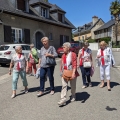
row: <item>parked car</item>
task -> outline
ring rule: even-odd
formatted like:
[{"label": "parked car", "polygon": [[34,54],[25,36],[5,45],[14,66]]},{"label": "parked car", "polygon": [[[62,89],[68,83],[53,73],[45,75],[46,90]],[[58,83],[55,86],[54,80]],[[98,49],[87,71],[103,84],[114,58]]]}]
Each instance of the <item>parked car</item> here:
[{"label": "parked car", "polygon": [[[22,46],[22,52],[23,52],[25,56],[29,56],[28,55],[30,51],[30,45],[28,44],[2,44],[4,45],[0,45],[0,64],[3,66],[10,63],[11,59],[11,57],[14,53],[15,55],[15,46],[20,45]],[[37,53],[41,52],[37,49],[35,49],[39,52]]]},{"label": "parked car", "polygon": [[[80,49],[80,47],[79,42],[72,42],[71,45],[70,51],[75,52],[78,56],[78,53]],[[58,48],[57,51],[59,57],[61,57],[63,54],[64,53],[63,50],[62,46]]]}]

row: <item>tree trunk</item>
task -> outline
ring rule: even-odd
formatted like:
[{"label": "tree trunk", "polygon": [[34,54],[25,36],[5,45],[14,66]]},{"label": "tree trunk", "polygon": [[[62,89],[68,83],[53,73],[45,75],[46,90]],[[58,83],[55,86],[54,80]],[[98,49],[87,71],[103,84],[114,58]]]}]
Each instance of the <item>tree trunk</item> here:
[{"label": "tree trunk", "polygon": [[118,36],[117,32],[118,34],[117,27],[118,27],[119,15],[116,15],[115,18],[115,33],[116,45],[120,44],[119,43],[118,40]]}]

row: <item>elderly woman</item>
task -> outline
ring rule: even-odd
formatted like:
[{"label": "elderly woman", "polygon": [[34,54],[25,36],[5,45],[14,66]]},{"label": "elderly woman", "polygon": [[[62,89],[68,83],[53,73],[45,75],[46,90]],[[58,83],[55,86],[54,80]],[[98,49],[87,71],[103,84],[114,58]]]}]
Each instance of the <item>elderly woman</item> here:
[{"label": "elderly woman", "polygon": [[[54,78],[53,73],[54,75],[54,69],[56,64],[55,59],[57,56],[57,55],[56,51],[54,47],[49,45],[49,39],[47,37],[43,37],[41,40],[41,41],[43,44],[43,46],[40,51],[39,60],[39,67],[41,68],[40,71],[40,91],[37,95],[39,98],[42,94],[43,96],[44,91],[44,87],[46,75],[47,74],[49,78],[50,86],[50,94],[53,95],[54,93]],[[55,63],[48,63],[47,59],[48,61],[48,59],[54,62]]]},{"label": "elderly woman", "polygon": [[76,82],[77,76],[79,76],[78,72],[77,71],[77,58],[75,53],[70,51],[71,45],[69,42],[67,42],[63,44],[63,48],[64,54],[62,55],[61,64],[61,70],[62,80],[61,78],[62,82],[62,86],[61,95],[61,99],[58,103],[58,105],[65,105],[66,103],[66,96],[67,92],[68,80],[64,78],[62,74],[63,74],[64,70],[73,70],[72,74],[72,78],[71,79],[73,80],[70,80],[71,90],[71,95],[72,93],[71,98],[71,102],[75,101],[76,99],[75,92],[76,94]]},{"label": "elderly woman", "polygon": [[83,89],[87,87],[86,81],[86,77],[87,79],[88,84],[91,88],[92,86],[90,75],[91,71],[91,67],[93,67],[92,60],[92,53],[91,49],[88,48],[89,44],[88,42],[84,42],[83,47],[83,48],[79,50],[78,59],[78,65],[76,66],[80,67],[81,72],[82,74],[83,86],[82,87]]},{"label": "elderly woman", "polygon": [[35,75],[37,70],[36,65],[37,62],[38,64],[38,55],[36,49],[34,48],[34,44],[31,44],[30,47],[31,50],[28,56],[28,60],[29,72],[29,76],[32,76],[33,75],[32,72],[32,67],[34,71],[34,76]]},{"label": "elderly woman", "polygon": [[27,61],[22,53],[22,47],[20,46],[16,46],[15,48],[16,54],[13,55],[11,61],[9,71],[9,75],[11,75],[11,71],[13,66],[14,66],[13,71],[12,87],[12,91],[13,90],[11,98],[14,98],[16,95],[17,84],[19,77],[20,74],[23,84],[23,85],[25,88],[25,93],[29,92],[28,91],[27,85],[28,87],[28,85],[26,77],[26,71],[28,71],[28,67],[25,66],[27,66],[27,62],[25,61]]},{"label": "elderly woman", "polygon": [[106,75],[107,83],[108,92],[109,91],[111,91],[110,84],[110,68],[111,64],[113,67],[115,65],[115,61],[111,50],[108,46],[107,48],[107,43],[105,41],[101,41],[100,44],[100,48],[97,53],[97,59],[98,63],[97,63],[100,68],[100,73],[101,83],[100,88],[103,88],[104,86],[104,75]]}]

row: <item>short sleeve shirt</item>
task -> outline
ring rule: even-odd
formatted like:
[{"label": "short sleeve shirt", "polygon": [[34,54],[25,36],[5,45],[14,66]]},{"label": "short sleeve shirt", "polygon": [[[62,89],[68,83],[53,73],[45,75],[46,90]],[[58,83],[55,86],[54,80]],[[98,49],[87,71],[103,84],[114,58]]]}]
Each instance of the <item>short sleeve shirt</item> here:
[{"label": "short sleeve shirt", "polygon": [[20,59],[18,59],[18,55],[16,54],[14,54],[11,59],[11,63],[15,64],[14,65],[14,66],[13,70],[17,72],[18,72],[17,68],[18,62],[21,62],[21,70],[24,70],[25,71],[26,66],[26,62],[27,60],[25,56],[23,55],[21,55]]},{"label": "short sleeve shirt", "polygon": [[39,57],[41,60],[41,65],[40,66],[44,68],[49,67],[50,67],[50,65],[46,65],[46,58],[45,53],[49,53],[53,55],[55,56],[53,57],[57,57],[57,54],[55,48],[52,46],[51,46],[47,49],[46,50],[43,46],[40,51]]},{"label": "short sleeve shirt", "polygon": [[[90,55],[92,54],[92,50],[88,48],[89,49],[84,50],[84,55],[80,58],[84,58],[84,61],[86,61],[90,60]],[[84,49],[80,49],[79,52],[82,56],[82,50]]]}]

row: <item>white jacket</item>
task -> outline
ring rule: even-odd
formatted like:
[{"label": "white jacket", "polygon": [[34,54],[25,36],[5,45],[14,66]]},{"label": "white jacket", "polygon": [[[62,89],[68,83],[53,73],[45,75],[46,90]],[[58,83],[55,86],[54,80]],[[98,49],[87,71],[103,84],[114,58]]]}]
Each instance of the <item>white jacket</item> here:
[{"label": "white jacket", "polygon": [[[115,61],[113,56],[112,51],[109,47],[106,47],[103,52],[104,54],[105,65],[115,65]],[[101,58],[98,58],[98,65],[99,67],[102,63],[101,62]],[[101,55],[101,49],[99,49],[97,53],[97,56]]]}]

